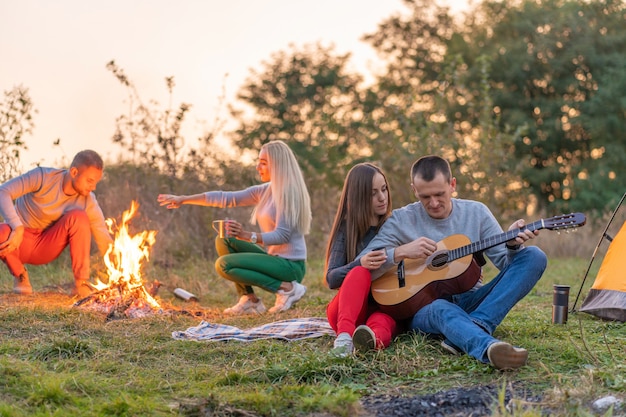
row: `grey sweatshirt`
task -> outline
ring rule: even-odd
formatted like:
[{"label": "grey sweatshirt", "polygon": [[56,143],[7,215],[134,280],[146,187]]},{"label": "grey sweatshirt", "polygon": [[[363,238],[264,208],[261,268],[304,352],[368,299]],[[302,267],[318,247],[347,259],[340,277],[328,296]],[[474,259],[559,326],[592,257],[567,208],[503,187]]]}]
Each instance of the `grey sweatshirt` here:
[{"label": "grey sweatshirt", "polygon": [[[358,256],[357,259],[377,247],[386,247],[388,259],[378,270],[371,271],[374,280],[396,265],[393,261],[396,247],[403,245],[421,237],[426,237],[438,242],[454,234],[461,234],[467,236],[472,243],[503,233],[503,230],[487,206],[480,202],[460,199],[452,199],[452,212],[446,219],[432,219],[419,201],[397,209],[393,210],[392,214],[383,225],[376,236]],[[503,244],[487,249],[483,254],[500,270],[508,264],[511,251]]]},{"label": "grey sweatshirt", "polygon": [[38,167],[31,170],[0,185],[0,214],[9,225],[14,229],[19,226],[35,229],[45,229],[49,227],[68,211],[74,209],[80,209],[85,211],[89,219],[91,232],[100,252],[104,254],[113,240],[107,228],[103,214],[93,193],[85,197],[78,194],[67,196],[63,190],[63,179],[68,170],[62,169]]},{"label": "grey sweatshirt", "polygon": [[[307,250],[304,235],[295,228],[289,226],[281,215],[281,213],[277,213],[274,201],[271,197],[265,206],[256,208],[256,220],[261,232],[262,242],[269,254],[279,256],[291,260],[307,260]],[[243,190],[230,192],[224,191],[212,191],[204,193],[208,206],[224,208],[242,206],[253,206],[259,203],[264,192],[271,184],[265,183],[249,187]]]}]

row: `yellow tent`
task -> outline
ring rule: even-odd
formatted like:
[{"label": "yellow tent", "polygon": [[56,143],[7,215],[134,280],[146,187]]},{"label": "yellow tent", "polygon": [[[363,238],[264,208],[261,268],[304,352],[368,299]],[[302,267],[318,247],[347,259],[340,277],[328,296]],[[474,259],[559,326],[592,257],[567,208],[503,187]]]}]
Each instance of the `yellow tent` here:
[{"label": "yellow tent", "polygon": [[592,314],[605,319],[626,322],[626,222],[625,222],[609,246],[606,254],[593,284],[579,311]]}]

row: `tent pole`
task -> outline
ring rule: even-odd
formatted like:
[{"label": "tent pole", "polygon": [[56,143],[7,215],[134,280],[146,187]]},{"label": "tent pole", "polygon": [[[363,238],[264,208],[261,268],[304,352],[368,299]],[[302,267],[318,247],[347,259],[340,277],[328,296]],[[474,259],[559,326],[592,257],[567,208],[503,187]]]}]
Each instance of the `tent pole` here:
[{"label": "tent pole", "polygon": [[607,235],[607,231],[615,217],[616,214],[623,202],[626,197],[626,193],[625,192],[615,209],[602,234],[599,241],[595,248],[590,261],[577,295],[574,303],[570,312],[576,312],[576,304],[577,304],[583,288],[584,284],[594,260],[597,252],[604,238],[607,237],[610,241],[612,238]]}]

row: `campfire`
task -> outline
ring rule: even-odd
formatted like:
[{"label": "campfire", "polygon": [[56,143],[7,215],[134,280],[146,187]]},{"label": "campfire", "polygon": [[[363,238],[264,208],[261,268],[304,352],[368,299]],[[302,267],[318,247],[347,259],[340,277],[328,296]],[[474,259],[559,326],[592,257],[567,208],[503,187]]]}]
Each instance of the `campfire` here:
[{"label": "campfire", "polygon": [[109,248],[104,257],[104,262],[107,268],[108,279],[106,283],[99,280],[93,285],[94,293],[76,302],[75,306],[107,313],[107,319],[144,317],[161,311],[161,306],[153,297],[158,289],[158,281],[154,282],[149,291],[145,286],[141,271],[144,263],[149,261],[150,250],[155,242],[156,231],[144,231],[131,236],[129,229],[129,222],[135,215],[140,204],[132,200],[130,209],[123,213],[121,225],[112,219],[106,219],[107,226],[114,237],[114,242]]}]

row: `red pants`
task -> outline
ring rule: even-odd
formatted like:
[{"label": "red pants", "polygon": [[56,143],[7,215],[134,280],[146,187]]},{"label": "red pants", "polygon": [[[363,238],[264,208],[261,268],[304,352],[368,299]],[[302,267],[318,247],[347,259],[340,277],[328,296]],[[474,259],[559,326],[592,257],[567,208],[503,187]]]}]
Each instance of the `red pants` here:
[{"label": "red pants", "polygon": [[[75,280],[89,280],[90,268],[91,233],[89,220],[86,213],[82,210],[70,210],[46,230],[25,228],[23,241],[18,249],[0,258],[8,267],[12,275],[17,277],[25,271],[24,264],[40,265],[49,263],[58,257],[69,243],[73,272]],[[0,223],[0,242],[6,241],[11,232],[10,226],[5,223]]]},{"label": "red pants", "polygon": [[357,326],[364,324],[371,328],[376,337],[376,346],[378,350],[389,346],[393,337],[397,335],[398,325],[392,317],[380,311],[377,305],[369,299],[371,283],[371,275],[368,269],[359,266],[352,269],[345,278],[337,294],[331,301],[327,307],[327,316],[329,323],[338,335],[344,332],[352,335]]}]

